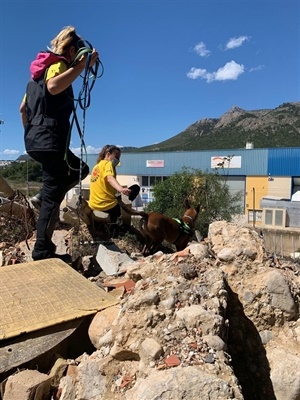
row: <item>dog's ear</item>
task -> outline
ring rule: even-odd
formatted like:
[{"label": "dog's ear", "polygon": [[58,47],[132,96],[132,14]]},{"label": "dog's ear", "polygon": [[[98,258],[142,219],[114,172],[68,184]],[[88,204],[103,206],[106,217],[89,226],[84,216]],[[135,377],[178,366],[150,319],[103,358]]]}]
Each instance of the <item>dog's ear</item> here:
[{"label": "dog's ear", "polygon": [[184,205],[186,211],[188,209],[191,208],[190,203],[188,198],[186,197],[184,200]]},{"label": "dog's ear", "polygon": [[200,210],[200,204],[198,204],[195,209],[198,214]]}]

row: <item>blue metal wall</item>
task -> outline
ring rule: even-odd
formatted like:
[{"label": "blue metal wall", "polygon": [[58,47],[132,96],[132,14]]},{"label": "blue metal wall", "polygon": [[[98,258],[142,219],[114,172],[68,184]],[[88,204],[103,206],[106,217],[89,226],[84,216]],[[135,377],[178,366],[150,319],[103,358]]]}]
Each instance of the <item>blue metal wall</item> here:
[{"label": "blue metal wall", "polygon": [[[132,153],[123,153],[121,159],[121,165],[117,170],[118,174],[124,175],[165,176],[171,175],[175,172],[180,170],[184,167],[199,169],[205,171],[212,172],[211,163],[211,158],[217,156],[241,156],[241,168],[231,168],[227,170],[229,175],[252,176],[300,176],[300,148],[272,148],[268,149],[237,149],[204,151],[160,152]],[[164,160],[164,168],[147,168],[146,163],[147,160]],[[87,155],[87,161],[91,169],[96,164],[97,155]]]},{"label": "blue metal wall", "polygon": [[89,165],[90,171],[90,173],[93,167],[96,163],[98,155],[99,154],[94,155],[96,154],[88,154],[86,160],[84,157],[84,161]]},{"label": "blue metal wall", "polygon": [[268,159],[268,169],[267,174],[273,176],[300,176],[300,148],[282,148],[280,149],[272,148],[268,150],[269,154]]},{"label": "blue metal wall", "polygon": [[[117,168],[117,173],[120,175],[158,176],[169,176],[185,167],[199,169],[205,172],[212,172],[215,170],[211,168],[211,158],[218,156],[224,157],[229,156],[241,156],[241,168],[230,168],[225,170],[230,176],[238,175],[242,176],[253,175],[259,175],[266,176],[268,173],[268,149],[232,149],[228,150],[198,151],[160,152],[132,153],[123,153],[121,157],[121,166]],[[150,168],[146,166],[146,160],[164,160],[164,168]],[[88,155],[88,163],[91,169],[96,164],[97,155]]]}]

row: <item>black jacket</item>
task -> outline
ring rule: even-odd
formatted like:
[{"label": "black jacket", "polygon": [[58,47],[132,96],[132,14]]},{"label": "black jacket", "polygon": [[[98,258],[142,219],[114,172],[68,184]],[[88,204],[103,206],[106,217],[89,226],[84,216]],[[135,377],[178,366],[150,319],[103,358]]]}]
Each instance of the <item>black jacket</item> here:
[{"label": "black jacket", "polygon": [[[25,128],[25,147],[27,152],[36,151],[64,151],[68,148],[70,139],[70,117],[74,107],[73,92],[72,85],[64,91],[56,95],[52,95],[48,92],[45,80],[45,76],[48,66],[57,61],[62,57],[53,58],[53,53],[40,53],[45,59],[45,55],[50,54],[49,58],[50,64],[43,64],[35,78],[32,78],[27,85],[26,92],[26,100],[25,104],[26,110],[27,124]],[[37,63],[38,58],[33,62]]]}]

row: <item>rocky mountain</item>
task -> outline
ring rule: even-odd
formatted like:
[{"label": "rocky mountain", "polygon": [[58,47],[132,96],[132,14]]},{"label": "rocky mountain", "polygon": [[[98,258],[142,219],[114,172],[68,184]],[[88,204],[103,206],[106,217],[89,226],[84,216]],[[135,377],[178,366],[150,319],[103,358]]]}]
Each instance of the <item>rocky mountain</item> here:
[{"label": "rocky mountain", "polygon": [[298,147],[300,135],[300,102],[292,102],[288,103],[284,103],[274,109],[267,109],[247,111],[235,106],[229,110],[219,118],[207,118],[199,120],[180,133],[160,143],[135,149],[133,151],[167,151],[190,150],[205,150],[239,148],[244,148],[247,142],[252,142],[255,148],[290,147]]}]

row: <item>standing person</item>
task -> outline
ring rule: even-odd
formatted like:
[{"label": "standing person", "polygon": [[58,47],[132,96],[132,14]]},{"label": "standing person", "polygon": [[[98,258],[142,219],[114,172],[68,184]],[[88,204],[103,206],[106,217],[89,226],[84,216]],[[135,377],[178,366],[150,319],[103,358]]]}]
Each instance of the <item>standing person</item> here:
[{"label": "standing person", "polygon": [[116,178],[116,166],[119,164],[121,156],[121,152],[120,148],[114,145],[105,145],[102,149],[98,157],[97,162],[92,171],[90,181],[90,190],[89,207],[93,210],[103,211],[109,214],[112,223],[115,223],[121,215],[121,210],[116,197],[116,193],[117,191],[129,197],[131,190],[120,185]]},{"label": "standing person", "polygon": [[[67,255],[59,255],[55,254],[56,247],[52,241],[52,237],[55,225],[58,220],[60,205],[66,193],[79,182],[79,178],[83,179],[88,175],[89,167],[69,150],[71,127],[69,119],[74,108],[74,100],[72,86],[73,81],[77,78],[86,67],[87,53],[74,62],[78,50],[82,45],[83,41],[72,26],[66,26],[51,42],[50,51],[40,52],[30,66],[31,79],[27,85],[26,94],[20,106],[21,119],[24,127],[25,147],[28,154],[42,165],[43,185],[41,193],[36,196],[35,201],[41,206],[37,224],[36,240],[32,255],[33,260],[37,260],[56,257],[69,261],[71,257]],[[91,53],[89,68],[97,62],[98,54],[94,48]]]}]

